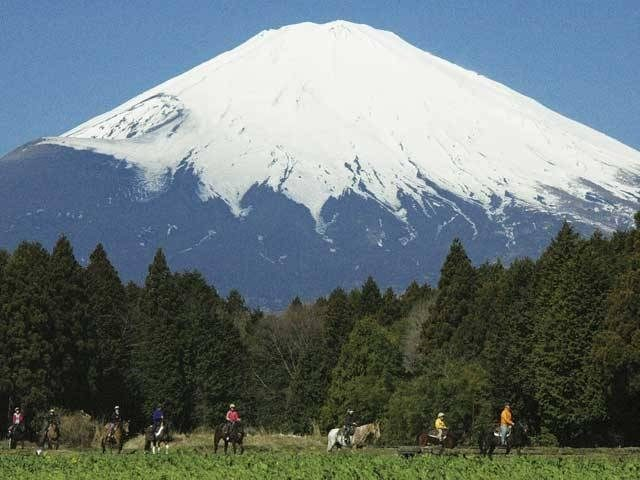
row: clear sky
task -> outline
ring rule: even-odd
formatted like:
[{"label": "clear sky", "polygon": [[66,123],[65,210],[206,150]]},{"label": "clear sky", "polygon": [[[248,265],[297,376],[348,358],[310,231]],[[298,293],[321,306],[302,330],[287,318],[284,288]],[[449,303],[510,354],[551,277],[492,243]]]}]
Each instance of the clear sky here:
[{"label": "clear sky", "polygon": [[137,94],[237,45],[262,30],[304,21],[325,22],[341,18],[392,31],[414,45],[464,67],[476,71],[537,100],[560,113],[595,128],[640,150],[640,0],[482,0],[419,1],[373,0],[263,1],[253,0],[187,1],[148,1],[144,0],[74,1],[0,0],[0,155],[39,136],[56,135],[119,104]]}]

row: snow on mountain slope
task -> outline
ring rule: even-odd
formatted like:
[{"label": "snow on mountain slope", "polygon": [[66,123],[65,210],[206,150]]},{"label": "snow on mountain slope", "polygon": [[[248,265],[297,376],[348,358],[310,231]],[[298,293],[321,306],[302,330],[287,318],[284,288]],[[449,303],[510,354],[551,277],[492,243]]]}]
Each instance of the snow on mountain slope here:
[{"label": "snow on mountain slope", "polygon": [[[429,216],[434,199],[442,198],[435,188],[448,191],[483,207],[489,216],[499,218],[507,205],[517,205],[538,211],[580,217],[584,214],[570,208],[571,199],[596,201],[593,208],[629,217],[639,201],[640,153],[594,130],[566,118],[500,84],[413,47],[394,34],[364,25],[339,21],[323,24],[304,23],[262,32],[236,48],[198,66],[69,131],[61,137],[47,138],[45,142],[112,155],[143,168],[150,190],[162,188],[162,177],[186,161],[200,177],[200,198],[221,197],[236,215],[242,214],[240,201],[253,184],[267,185],[308,208],[319,226],[324,222],[321,212],[327,200],[349,191],[375,200],[403,221],[407,217],[400,197],[410,196]],[[616,226],[604,223],[595,226],[608,229]]]}]

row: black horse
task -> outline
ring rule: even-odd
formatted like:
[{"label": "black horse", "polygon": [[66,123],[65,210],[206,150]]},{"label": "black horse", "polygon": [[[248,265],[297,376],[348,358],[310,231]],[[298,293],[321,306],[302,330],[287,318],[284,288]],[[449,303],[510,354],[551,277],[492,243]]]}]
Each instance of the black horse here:
[{"label": "black horse", "polygon": [[231,426],[228,426],[227,423],[222,423],[216,427],[214,435],[214,453],[217,453],[220,440],[224,440],[224,453],[227,454],[228,444],[232,443],[234,455],[236,452],[236,446],[239,446],[239,453],[242,454],[244,450],[243,445],[244,431],[241,422],[237,422]]},{"label": "black horse", "polygon": [[502,445],[499,431],[494,428],[481,432],[479,436],[479,443],[480,453],[491,457],[496,447],[505,447],[505,454],[509,454],[514,447],[520,454],[520,449],[531,444],[527,433],[528,429],[526,425],[518,422],[512,427],[510,432],[506,439],[506,445]]},{"label": "black horse", "polygon": [[23,425],[19,426],[12,427],[8,432],[8,441],[10,449],[15,449],[20,442],[22,448],[24,448],[24,442],[27,441],[34,443],[37,443],[37,435],[35,431],[27,425]]}]

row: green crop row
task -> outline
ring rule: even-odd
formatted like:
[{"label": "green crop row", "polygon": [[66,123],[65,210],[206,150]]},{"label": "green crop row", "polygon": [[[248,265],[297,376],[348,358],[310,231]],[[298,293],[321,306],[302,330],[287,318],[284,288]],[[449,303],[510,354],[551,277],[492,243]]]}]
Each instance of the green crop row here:
[{"label": "green crop row", "polygon": [[508,457],[489,459],[477,457],[444,457],[424,455],[410,459],[386,455],[339,454],[331,455],[312,453],[253,453],[242,456],[228,456],[181,452],[168,455],[146,456],[141,454],[105,455],[89,453],[50,454],[40,457],[30,454],[0,455],[0,478],[15,479],[92,479],[144,479],[149,478],[166,480],[190,478],[213,479],[266,479],[270,478],[311,480],[316,479],[435,479],[444,480],[508,478],[512,480],[555,479],[569,480],[640,479],[640,458],[600,458],[578,457],[574,458]]}]

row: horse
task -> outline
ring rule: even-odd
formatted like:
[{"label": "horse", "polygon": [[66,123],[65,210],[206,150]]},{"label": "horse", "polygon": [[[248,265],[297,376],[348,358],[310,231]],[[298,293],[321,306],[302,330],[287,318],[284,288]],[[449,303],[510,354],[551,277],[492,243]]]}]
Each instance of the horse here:
[{"label": "horse", "polygon": [[169,433],[169,425],[162,421],[157,431],[154,432],[154,428],[152,424],[145,429],[145,440],[144,449],[145,453],[151,449],[153,454],[161,452],[160,451],[162,444],[164,444],[165,450],[165,454],[168,454],[169,442],[171,441],[171,437]]},{"label": "horse", "polygon": [[37,439],[36,434],[33,430],[25,425],[20,426],[16,426],[12,428],[8,431],[8,443],[10,449],[16,449],[19,442],[24,450],[24,442],[27,441],[35,443]]},{"label": "horse", "polygon": [[511,429],[506,439],[506,445],[502,445],[499,430],[493,428],[480,433],[479,438],[479,444],[480,454],[491,457],[496,447],[505,448],[505,454],[509,454],[512,448],[516,449],[519,454],[522,447],[530,445],[530,441],[527,433],[528,429],[526,425],[522,423],[516,423]]},{"label": "horse", "polygon": [[129,432],[129,424],[128,420],[123,422],[119,422],[115,425],[114,430],[112,435],[109,435],[110,424],[105,425],[101,442],[102,453],[105,453],[107,445],[112,452],[115,448],[120,453],[121,453],[126,437]]},{"label": "horse", "polygon": [[448,430],[441,440],[438,437],[436,429],[433,429],[428,431],[424,431],[419,434],[416,439],[418,445],[422,448],[435,446],[439,447],[439,453],[442,453],[445,448],[450,449],[455,448],[460,441],[463,435],[461,431],[458,433]]},{"label": "horse", "polygon": [[331,452],[334,448],[351,447],[362,448],[366,443],[372,439],[376,440],[380,438],[380,429],[379,422],[375,422],[356,427],[353,434],[347,438],[343,428],[334,428],[329,431],[327,437],[327,452]]},{"label": "horse", "polygon": [[45,429],[42,438],[42,448],[46,448],[58,450],[59,446],[60,435],[60,431],[59,427],[56,422],[51,422]]},{"label": "horse", "polygon": [[223,423],[217,426],[214,433],[214,453],[217,453],[220,440],[224,440],[224,453],[227,454],[228,444],[231,443],[233,447],[233,453],[236,454],[236,446],[239,446],[239,454],[244,453],[243,440],[245,434],[241,422],[237,422],[231,426],[227,427],[227,423]]}]

